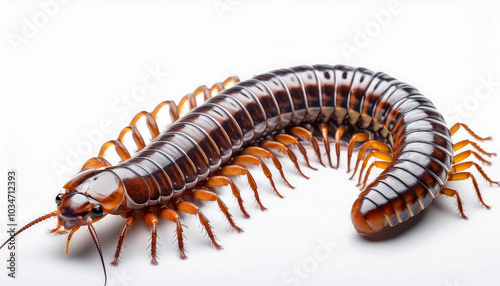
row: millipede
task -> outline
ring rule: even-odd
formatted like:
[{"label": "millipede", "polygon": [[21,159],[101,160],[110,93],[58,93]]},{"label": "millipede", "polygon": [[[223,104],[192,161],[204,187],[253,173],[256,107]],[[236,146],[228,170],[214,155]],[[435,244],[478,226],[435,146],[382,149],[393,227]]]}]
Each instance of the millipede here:
[{"label": "millipede", "polygon": [[[198,205],[198,201],[215,202],[232,229],[241,232],[227,206],[219,196],[217,188],[226,186],[230,189],[243,216],[249,217],[239,188],[232,178],[243,175],[260,209],[266,209],[260,199],[257,184],[250,170],[262,172],[274,193],[281,198],[273,177],[273,172],[278,172],[285,185],[292,186],[287,180],[280,159],[290,160],[297,171],[306,178],[300,166],[312,169],[307,151],[312,151],[320,164],[335,169],[339,167],[341,143],[347,147],[347,170],[352,172],[351,179],[357,178],[361,192],[352,205],[351,218],[355,230],[362,235],[369,235],[404,222],[427,208],[439,194],[455,198],[460,216],[466,219],[459,192],[447,186],[448,181],[470,180],[481,204],[487,208],[475,177],[470,171],[474,169],[491,185],[500,183],[490,179],[477,162],[491,164],[486,158],[497,154],[485,151],[476,142],[492,139],[478,136],[465,123],[457,123],[448,129],[445,120],[430,100],[422,95],[416,88],[383,73],[341,65],[313,65],[274,70],[245,81],[233,76],[210,87],[201,86],[181,99],[179,104],[166,99],[150,112],[142,111],[120,132],[118,138],[104,143],[97,156],[86,161],[80,171],[63,186],[63,191],[56,196],[57,210],[33,220],[7,239],[0,249],[21,232],[46,219],[57,217],[57,225],[51,233],[67,234],[66,253],[73,234],[82,227],[87,227],[99,253],[106,285],[107,275],[100,243],[93,224],[110,214],[123,216],[124,221],[111,264],[117,264],[128,231],[137,220],[142,220],[151,230],[151,264],[157,264],[157,238],[159,219],[165,219],[175,225],[179,256],[186,259],[181,213],[195,215],[215,248],[221,248],[210,222]],[[157,122],[159,113],[169,113],[172,122],[161,132]],[[464,129],[471,138],[454,143],[452,137],[459,129]],[[136,124],[144,121],[152,139],[148,144]],[[126,135],[132,138],[137,151],[133,154],[124,143]],[[113,148],[120,161],[112,165],[106,155]],[[374,167],[382,170],[372,182],[367,181]],[[322,151],[328,161],[323,162]]]}]

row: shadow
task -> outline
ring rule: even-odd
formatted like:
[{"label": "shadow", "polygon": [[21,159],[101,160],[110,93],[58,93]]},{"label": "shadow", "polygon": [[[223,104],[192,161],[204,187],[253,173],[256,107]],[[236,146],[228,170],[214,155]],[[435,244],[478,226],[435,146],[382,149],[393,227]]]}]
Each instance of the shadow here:
[{"label": "shadow", "polygon": [[387,227],[380,232],[372,234],[366,235],[357,235],[362,239],[373,242],[381,242],[394,239],[401,236],[413,231],[416,231],[416,225],[419,224],[426,215],[425,209],[424,211],[404,222],[394,227]]}]

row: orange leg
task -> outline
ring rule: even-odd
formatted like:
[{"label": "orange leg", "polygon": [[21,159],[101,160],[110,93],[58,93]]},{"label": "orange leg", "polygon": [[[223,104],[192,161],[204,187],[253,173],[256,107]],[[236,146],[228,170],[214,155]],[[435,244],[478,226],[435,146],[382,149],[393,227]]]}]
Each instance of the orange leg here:
[{"label": "orange leg", "polygon": [[142,136],[136,126],[128,126],[124,128],[123,128],[119,135],[118,139],[123,142],[125,135],[129,132],[133,133],[132,134],[133,139],[138,149],[136,150],[138,151],[142,150],[146,145],[146,144]]},{"label": "orange leg", "polygon": [[[202,102],[206,101],[211,98],[211,95],[210,90],[206,85],[202,85],[195,89],[196,90],[192,93],[195,95],[197,104]],[[203,99],[201,102],[197,99],[201,96],[199,95],[203,95]]]},{"label": "orange leg", "polygon": [[487,160],[486,160],[476,152],[471,150],[468,150],[461,153],[455,155],[453,159],[453,163],[455,164],[460,162],[464,160],[470,156],[471,154],[484,164],[491,165],[491,162]]},{"label": "orange leg", "polygon": [[173,210],[165,206],[162,206],[159,210],[158,212],[161,217],[165,219],[175,223],[176,225],[177,243],[178,241],[179,255],[182,260],[183,259],[187,258],[187,257],[184,250],[183,233],[182,225],[180,220],[180,216]]},{"label": "orange leg", "polygon": [[460,123],[455,123],[450,129],[450,131],[452,135],[456,133],[460,128],[461,127],[465,129],[472,137],[480,141],[491,140],[491,137],[482,138],[475,134],[466,124]]},{"label": "orange leg", "polygon": [[99,152],[98,157],[102,157],[104,158],[106,150],[111,146],[115,146],[115,149],[121,160],[124,161],[130,158],[131,156],[130,154],[123,143],[119,140],[110,140],[103,144]]},{"label": "orange leg", "polygon": [[462,218],[467,219],[467,217],[464,213],[462,200],[461,199],[457,191],[452,189],[447,188],[443,188],[440,192],[442,194],[451,197],[455,197],[457,201],[457,205],[459,212],[462,217]]},{"label": "orange leg", "polygon": [[491,180],[478,164],[474,162],[470,161],[469,162],[465,162],[456,164],[451,167],[450,172],[450,173],[454,173],[462,171],[471,168],[473,165],[477,170],[480,174],[481,174],[483,178],[487,180],[490,184],[491,185],[495,184],[500,186],[500,182],[495,181]]},{"label": "orange leg", "polygon": [[105,167],[111,166],[111,162],[110,164],[105,158],[101,157],[93,157],[91,158],[85,162],[80,171],[81,172],[87,170],[93,170]]},{"label": "orange leg", "polygon": [[483,199],[482,198],[481,193],[476,180],[474,176],[469,172],[456,172],[458,173],[453,173],[449,175],[448,180],[451,181],[463,180],[471,178],[469,179],[471,179],[477,195],[480,201],[485,207],[489,209],[490,207],[484,203]]},{"label": "orange leg", "polygon": [[220,249],[223,247],[217,243],[215,235],[213,233],[212,228],[209,221],[199,209],[196,205],[190,202],[183,201],[182,199],[178,198],[175,203],[177,209],[185,213],[196,215],[199,219],[200,223],[202,224],[206,231],[212,243],[216,249]]},{"label": "orange leg", "polygon": [[76,226],[78,227],[73,228],[70,232],[67,238],[66,249],[66,253],[67,255],[69,251],[69,247],[70,241],[73,235],[80,227],[81,226]]},{"label": "orange leg", "polygon": [[135,126],[141,117],[145,117],[146,119],[146,124],[149,130],[152,137],[150,138],[155,138],[160,134],[158,126],[154,117],[151,113],[144,111],[142,111],[134,116],[129,125],[131,126]]},{"label": "orange leg", "polygon": [[361,189],[364,189],[366,185],[367,181],[368,178],[373,167],[377,167],[381,169],[385,169],[389,166],[390,162],[382,161],[374,161],[369,167],[365,176]]},{"label": "orange leg", "polygon": [[58,218],[58,223],[56,227],[49,232],[52,233],[57,233],[61,235],[64,234],[68,233],[67,232],[65,229],[61,229],[63,226],[63,224],[61,220],[59,219]]},{"label": "orange leg", "polygon": [[184,106],[187,102],[189,106],[189,110],[197,106],[198,102],[197,98],[201,95],[203,95],[203,101],[206,101],[214,95],[240,81],[237,76],[233,76],[228,78],[222,83],[219,82],[214,84],[210,89],[204,85],[199,86],[194,92],[187,95],[181,99],[178,106],[174,101],[168,100],[164,101],[157,105],[151,114],[155,118],[157,118],[158,113],[164,106],[169,105],[169,112],[172,123],[180,118],[180,111],[184,109]]},{"label": "orange leg", "polygon": [[206,183],[206,187],[212,188],[215,187],[227,186],[228,185],[230,186],[233,194],[237,200],[239,206],[244,216],[248,218],[249,216],[243,205],[243,200],[241,197],[240,191],[231,179],[225,176],[213,176],[208,179]]},{"label": "orange leg", "polygon": [[[318,170],[317,169],[311,166],[308,159],[306,151],[302,144],[294,137],[288,134],[277,134],[273,135],[273,139],[284,144],[289,144],[297,147],[303,156],[308,167],[314,170]],[[329,151],[329,146],[328,149]]]},{"label": "orange leg", "polygon": [[347,172],[350,172],[350,163],[352,155],[354,148],[356,142],[363,142],[368,141],[369,137],[369,134],[367,133],[358,133],[353,135],[349,144],[348,151],[348,168]]},{"label": "orange leg", "polygon": [[454,144],[454,151],[457,151],[468,145],[470,145],[478,151],[484,155],[489,156],[487,157],[496,156],[496,153],[491,153],[487,152],[480,147],[479,145],[472,141],[468,140],[464,140]]},{"label": "orange leg", "polygon": [[213,96],[214,96],[219,93],[223,90],[229,88],[233,86],[240,81],[239,77],[235,76],[230,76],[232,77],[228,77],[225,81],[221,83],[222,82],[215,83],[210,89],[210,97]]},{"label": "orange leg", "polygon": [[209,190],[201,189],[194,189],[192,192],[194,198],[199,200],[206,201],[216,201],[220,209],[221,210],[232,227],[239,232],[243,231],[240,227],[236,225],[233,219],[231,214],[229,213],[228,208],[225,204],[219,197],[218,195],[213,192]]},{"label": "orange leg", "polygon": [[320,131],[322,135],[324,143],[326,153],[328,158],[329,164],[331,168],[334,168],[331,161],[330,149],[330,145],[328,136],[329,128],[327,124],[325,123],[321,123],[317,126]]},{"label": "orange leg", "polygon": [[[189,103],[189,111],[198,105],[198,104],[208,100],[213,96],[228,88],[232,86],[240,81],[237,76],[232,76],[227,78],[224,82],[218,82],[213,85],[210,89],[205,85],[200,86],[191,94],[186,95],[187,99]],[[182,107],[180,102],[179,105],[179,112]],[[198,99],[202,94],[203,100]],[[195,99],[188,98],[192,95]]]},{"label": "orange leg", "polygon": [[158,264],[157,259],[157,230],[158,220],[156,216],[149,210],[145,210],[141,212],[141,217],[144,223],[147,225],[151,227],[151,264],[156,265]]},{"label": "orange leg", "polygon": [[245,154],[253,155],[257,157],[270,158],[279,172],[281,176],[285,182],[289,187],[293,189],[294,187],[290,184],[286,178],[282,169],[282,166],[279,160],[272,153],[267,150],[263,148],[254,146],[250,146],[250,147],[245,148],[242,153]]},{"label": "orange leg", "polygon": [[239,165],[227,165],[221,168],[221,175],[226,176],[231,176],[246,175],[251,188],[253,191],[257,202],[261,209],[261,210],[265,210],[266,209],[261,203],[256,183],[253,177],[248,170],[247,170],[243,167]]},{"label": "orange leg", "polygon": [[305,138],[309,140],[316,154],[321,165],[325,166],[322,161],[319,146],[316,140],[310,131],[304,128],[299,126],[295,126],[295,127],[290,128],[289,132],[292,134],[297,136],[301,138]]},{"label": "orange leg", "polygon": [[171,100],[166,100],[157,105],[151,114],[152,114],[154,118],[157,118],[158,114],[158,113],[164,106],[169,105],[169,112],[171,119],[172,122],[176,121],[180,117],[179,115],[178,108],[175,102]]},{"label": "orange leg", "polygon": [[337,161],[337,165],[336,168],[340,167],[339,166],[340,156],[340,142],[341,138],[345,132],[346,130],[346,129],[345,125],[342,125],[336,130],[335,135],[335,145]]},{"label": "orange leg", "polygon": [[365,158],[363,162],[362,167],[360,171],[358,182],[358,185],[360,185],[362,176],[364,170],[368,164],[369,160],[373,157],[383,160],[388,162],[392,160],[392,155],[382,152],[375,150],[371,150],[367,156]]},{"label": "orange leg", "polygon": [[239,82],[240,82],[240,80],[238,76],[231,76],[227,78],[223,83],[224,88],[229,88],[233,86]]},{"label": "orange leg", "polygon": [[368,140],[362,147],[358,153],[358,155],[355,167],[353,174],[350,179],[354,178],[360,162],[363,158],[365,152],[367,148],[372,148],[379,151],[391,154],[392,150],[390,146],[384,143],[374,140]]},{"label": "orange leg", "polygon": [[258,166],[260,165],[264,174],[268,179],[275,193],[281,198],[283,198],[283,197],[277,190],[274,181],[272,177],[272,174],[267,166],[262,160],[257,157],[253,155],[240,155],[233,158],[233,163],[237,165],[245,165],[243,166],[251,165]]},{"label": "orange leg", "polygon": [[[197,106],[196,98],[194,94],[193,93],[189,93],[180,99],[178,106],[178,113],[182,116]],[[186,104],[187,102],[188,106],[186,108]]]},{"label": "orange leg", "polygon": [[309,179],[301,170],[299,165],[298,164],[297,159],[295,155],[290,149],[280,142],[268,140],[262,140],[259,144],[264,148],[270,151],[272,151],[269,149],[275,149],[279,150],[290,159],[293,163],[295,167],[301,175],[307,179]]},{"label": "orange leg", "polygon": [[210,95],[211,97],[216,95],[221,92],[221,91],[225,89],[224,85],[222,83],[218,82],[219,83],[215,83],[210,89]]},{"label": "orange leg", "polygon": [[131,213],[127,218],[124,224],[123,225],[119,238],[113,261],[110,263],[113,265],[117,265],[119,260],[119,256],[123,245],[124,239],[127,233],[131,226],[135,221],[136,218],[134,213]]}]

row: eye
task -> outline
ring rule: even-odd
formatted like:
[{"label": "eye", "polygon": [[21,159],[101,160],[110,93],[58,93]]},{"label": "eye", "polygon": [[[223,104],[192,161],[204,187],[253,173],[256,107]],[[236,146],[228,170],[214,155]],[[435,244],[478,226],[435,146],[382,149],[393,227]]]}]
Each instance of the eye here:
[{"label": "eye", "polygon": [[62,198],[63,195],[65,194],[61,193],[60,193],[56,196],[55,200],[56,204],[59,205],[60,205]]},{"label": "eye", "polygon": [[101,206],[102,205],[96,204],[92,207],[92,214],[93,218],[98,218],[102,216],[103,214],[103,210]]}]

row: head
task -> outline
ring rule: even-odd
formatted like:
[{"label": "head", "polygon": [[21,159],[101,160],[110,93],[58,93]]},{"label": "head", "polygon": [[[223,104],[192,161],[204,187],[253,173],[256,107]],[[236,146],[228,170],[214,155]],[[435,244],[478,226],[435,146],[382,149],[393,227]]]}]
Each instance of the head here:
[{"label": "head", "polygon": [[59,193],[55,199],[57,206],[57,213],[59,226],[63,226],[66,230],[72,230],[77,227],[91,224],[101,219],[118,208],[122,203],[124,196],[124,187],[121,181],[113,172],[103,169],[99,170],[92,170],[80,173],[63,186],[64,192]]},{"label": "head", "polygon": [[103,208],[99,202],[91,197],[76,191],[68,191],[70,192],[61,193],[56,196],[56,202],[58,206],[58,219],[63,227],[67,230],[71,230],[77,227],[90,224],[99,220],[105,216]]},{"label": "head", "polygon": [[[52,232],[56,232],[61,234],[70,231],[67,241],[66,250],[67,253],[70,240],[74,232],[83,226],[88,227],[90,233],[99,252],[104,271],[106,278],[106,273],[101,249],[97,235],[92,224],[106,216],[108,214],[117,211],[124,199],[125,188],[118,176],[112,172],[106,169],[84,171],[78,174],[63,186],[63,192],[59,193],[56,197],[57,210],[32,221],[19,230],[0,247],[0,249],[14,237],[28,228],[42,221],[57,215],[58,225]],[[64,230],[60,230],[63,226]]]}]

